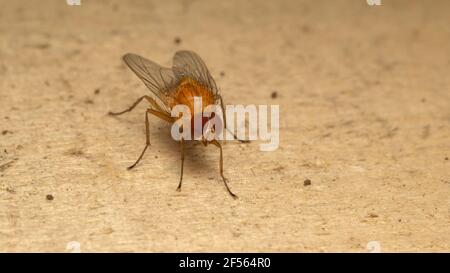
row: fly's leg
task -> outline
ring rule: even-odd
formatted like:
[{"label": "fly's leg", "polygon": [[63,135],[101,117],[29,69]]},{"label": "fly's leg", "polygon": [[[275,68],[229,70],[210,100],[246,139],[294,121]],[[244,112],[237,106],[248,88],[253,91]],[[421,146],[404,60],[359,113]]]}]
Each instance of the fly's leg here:
[{"label": "fly's leg", "polygon": [[157,103],[154,99],[149,96],[146,96],[148,95],[140,97],[137,101],[136,99],[135,103],[128,108],[120,112],[110,112],[107,114],[114,115],[120,115],[131,111],[144,99],[146,99],[153,107],[157,109],[158,110],[150,109],[152,108],[147,109],[145,117],[146,131],[146,144],[139,157],[134,164],[128,167],[129,170],[133,168],[137,165],[144,155],[147,149],[151,144],[150,145],[149,123],[148,114],[150,113],[166,121],[171,122],[173,121],[171,116],[170,116],[166,113],[164,111]]},{"label": "fly's leg", "polygon": [[179,184],[177,188],[177,191],[181,191],[182,180],[183,178],[184,161],[184,141],[182,137],[180,141],[181,157],[181,168],[180,179]]},{"label": "fly's leg", "polygon": [[219,97],[222,111],[224,120],[223,119],[224,124],[224,128],[230,132],[233,135],[234,139],[242,143],[248,143],[251,141],[249,140],[242,140],[238,139],[236,135],[228,129],[227,125],[226,124],[226,112],[224,106],[223,100],[221,96],[219,94],[218,97]]},{"label": "fly's leg", "polygon": [[148,109],[145,114],[145,118],[146,132],[146,144],[138,159],[137,159],[135,163],[127,168],[129,170],[135,167],[142,158],[145,152],[150,144],[149,127],[149,123],[148,114],[150,109]]},{"label": "fly's leg", "polygon": [[216,140],[214,140],[210,142],[220,149],[220,174],[223,180],[225,186],[229,194],[235,199],[239,198],[238,197],[238,196],[233,193],[230,189],[227,183],[228,179],[225,178],[223,174],[223,156],[222,147],[218,141]]},{"label": "fly's leg", "polygon": [[145,95],[145,96],[140,97],[133,105],[126,109],[120,112],[110,112],[107,114],[112,115],[120,115],[131,111],[144,99],[146,99],[154,108],[160,112],[164,112],[164,111],[157,103],[154,99],[149,96]]},{"label": "fly's leg", "polygon": [[144,148],[139,157],[134,164],[128,167],[129,170],[135,167],[139,162],[142,158],[145,153],[145,152],[150,144],[149,124],[148,113],[155,115],[157,117],[169,122],[172,122],[172,117],[167,114],[166,113],[157,111],[153,109],[149,108],[150,109],[147,109],[145,118],[146,128],[146,144]]},{"label": "fly's leg", "polygon": [[143,96],[141,97],[130,107],[120,112],[110,112],[107,114],[112,115],[120,115],[125,113],[128,112],[132,111],[144,98],[149,97],[147,96]]}]

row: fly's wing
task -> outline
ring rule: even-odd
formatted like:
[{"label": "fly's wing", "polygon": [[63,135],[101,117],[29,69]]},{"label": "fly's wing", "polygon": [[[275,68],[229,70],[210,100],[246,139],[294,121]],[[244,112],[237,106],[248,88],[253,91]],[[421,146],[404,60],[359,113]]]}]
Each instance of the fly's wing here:
[{"label": "fly's wing", "polygon": [[218,90],[215,82],[205,64],[198,54],[194,53],[196,52],[182,50],[184,51],[177,51],[173,58],[173,71],[176,77],[179,79],[183,77],[189,77],[198,81],[202,84],[207,87],[215,94],[217,94]]},{"label": "fly's wing", "polygon": [[156,96],[158,104],[165,110],[170,113],[166,96],[169,86],[174,83],[175,79],[175,75],[171,69],[163,67],[156,63],[138,55],[132,53],[128,53],[123,56],[124,61],[128,66],[144,83],[150,90],[154,96]]}]

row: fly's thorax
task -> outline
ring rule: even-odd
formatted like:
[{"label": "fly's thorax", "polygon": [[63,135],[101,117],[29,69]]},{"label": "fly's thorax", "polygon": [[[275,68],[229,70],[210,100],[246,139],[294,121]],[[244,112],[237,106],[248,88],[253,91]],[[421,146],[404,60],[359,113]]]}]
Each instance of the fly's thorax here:
[{"label": "fly's thorax", "polygon": [[192,116],[194,112],[195,108],[195,97],[201,98],[202,112],[209,105],[213,105],[215,101],[215,97],[213,92],[203,85],[195,80],[188,78],[183,78],[175,88],[172,92],[172,99],[169,104],[170,108],[172,108],[176,105],[180,105],[180,104],[188,106]]}]

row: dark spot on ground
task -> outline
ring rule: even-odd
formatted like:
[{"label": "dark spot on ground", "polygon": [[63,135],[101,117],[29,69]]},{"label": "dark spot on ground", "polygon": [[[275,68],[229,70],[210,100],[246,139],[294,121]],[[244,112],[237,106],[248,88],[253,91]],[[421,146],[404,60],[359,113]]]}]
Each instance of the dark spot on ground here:
[{"label": "dark spot on ground", "polygon": [[9,133],[13,133],[11,131],[7,130],[3,130],[2,133],[2,135],[5,135]]},{"label": "dark spot on ground", "polygon": [[445,160],[448,161],[449,159],[449,157],[445,157]]},{"label": "dark spot on ground", "polygon": [[369,213],[368,216],[368,217],[372,218],[376,218],[379,217],[377,214],[373,213]]},{"label": "dark spot on ground", "polygon": [[174,39],[174,43],[177,45],[181,44],[182,41],[180,37],[175,37]]},{"label": "dark spot on ground", "polygon": [[45,198],[49,201],[55,200],[54,199],[53,195],[49,194],[45,196],[47,197]]},{"label": "dark spot on ground", "polygon": [[220,74],[221,77],[224,77],[225,76],[225,72],[223,71],[221,71]]},{"label": "dark spot on ground", "polygon": [[83,156],[84,154],[83,150],[75,148],[71,149],[68,151],[67,152],[68,155],[75,156]]},{"label": "dark spot on ground", "polygon": [[0,164],[0,172],[2,172],[11,167],[14,162],[14,160],[7,162],[3,164]]},{"label": "dark spot on ground", "polygon": [[304,33],[310,33],[311,31],[311,27],[308,25],[304,25],[301,27],[301,31]]},{"label": "dark spot on ground", "polygon": [[310,186],[311,184],[311,180],[310,179],[306,179],[305,181],[304,179],[304,186]]},{"label": "dark spot on ground", "polygon": [[280,167],[277,167],[272,170],[277,171],[278,171],[278,172],[284,169],[284,167],[282,166],[278,166]]},{"label": "dark spot on ground", "polygon": [[52,46],[48,43],[38,43],[30,45],[29,44],[30,47],[43,50],[46,49],[50,48]]},{"label": "dark spot on ground", "polygon": [[395,136],[399,129],[398,127],[394,127],[396,128],[389,129],[387,133],[383,136],[380,138],[393,138]]},{"label": "dark spot on ground", "polygon": [[98,88],[94,90],[94,94],[96,95],[100,94],[100,88],[99,90]]},{"label": "dark spot on ground", "polygon": [[86,99],[84,102],[87,104],[94,104],[94,101],[91,99]]},{"label": "dark spot on ground", "polygon": [[430,125],[427,125],[423,127],[422,135],[422,139],[427,139],[430,135]]},{"label": "dark spot on ground", "polygon": [[16,149],[19,150],[23,149],[23,146],[19,144],[20,145],[17,145]]},{"label": "dark spot on ground", "polygon": [[271,94],[271,98],[274,99],[278,97],[278,95],[277,91],[273,91]]},{"label": "dark spot on ground", "polygon": [[9,193],[14,194],[17,192],[12,188],[8,188],[10,187],[6,188],[6,191]]}]

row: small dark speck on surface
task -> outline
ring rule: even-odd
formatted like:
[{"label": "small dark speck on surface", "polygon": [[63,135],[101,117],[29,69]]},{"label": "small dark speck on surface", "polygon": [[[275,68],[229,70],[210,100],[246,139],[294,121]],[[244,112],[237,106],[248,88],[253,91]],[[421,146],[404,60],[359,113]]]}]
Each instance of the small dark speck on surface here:
[{"label": "small dark speck on surface", "polygon": [[423,127],[422,135],[422,139],[427,139],[430,135],[430,125],[427,125]]},{"label": "small dark speck on surface", "polygon": [[98,88],[94,90],[94,94],[97,95],[100,93],[100,89]]},{"label": "small dark speck on surface", "polygon": [[445,160],[448,161],[449,159],[449,157],[445,157]]},{"label": "small dark speck on surface", "polygon": [[220,74],[221,77],[224,77],[225,76],[225,72],[223,71],[221,71]]},{"label": "small dark speck on surface", "polygon": [[277,171],[279,172],[283,170],[285,168],[282,166],[278,166],[280,167],[277,167],[272,170]]},{"label": "small dark speck on surface", "polygon": [[278,95],[277,91],[273,91],[271,94],[271,98],[274,99],[278,97]]},{"label": "small dark speck on surface", "polygon": [[301,27],[301,31],[304,33],[310,33],[311,31],[311,29],[309,25],[304,25]]},{"label": "small dark speck on surface", "polygon": [[376,218],[379,217],[377,214],[373,213],[369,213],[368,216],[368,217],[372,218]]},{"label": "small dark speck on surface", "polygon": [[54,199],[53,195],[49,194],[46,196],[46,198],[48,201],[52,201]]},{"label": "small dark speck on surface", "polygon": [[68,155],[75,156],[83,156],[84,154],[83,150],[76,148],[72,148],[74,149],[71,149],[68,151],[67,152]]},{"label": "small dark speck on surface", "polygon": [[5,135],[9,133],[13,133],[11,131],[7,130],[3,130],[2,133],[2,135]]},{"label": "small dark speck on surface", "polygon": [[175,37],[174,39],[174,43],[177,45],[181,44],[182,41],[180,37]]},{"label": "small dark speck on surface", "polygon": [[52,46],[48,43],[39,43],[30,45],[29,46],[37,49],[41,49],[41,50],[50,48]]},{"label": "small dark speck on surface", "polygon": [[84,102],[87,104],[94,104],[94,101],[91,99],[86,99]]},{"label": "small dark speck on surface", "polygon": [[310,186],[311,184],[311,180],[310,179],[306,179],[304,182],[304,186]]},{"label": "small dark speck on surface", "polygon": [[156,159],[159,157],[156,155],[153,157]]},{"label": "small dark speck on surface", "polygon": [[11,167],[14,162],[14,160],[8,162],[7,163],[1,164],[0,165],[0,172],[2,172]]}]

